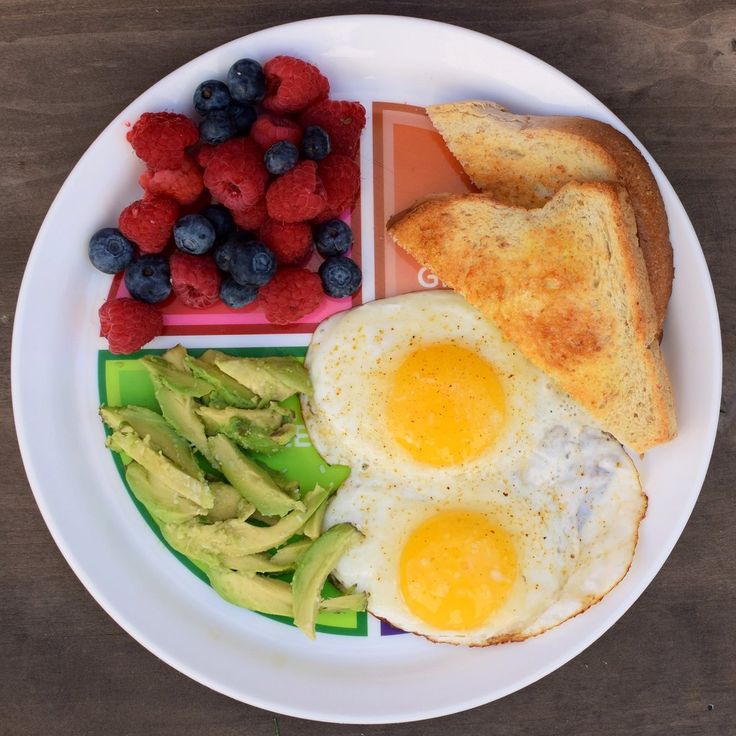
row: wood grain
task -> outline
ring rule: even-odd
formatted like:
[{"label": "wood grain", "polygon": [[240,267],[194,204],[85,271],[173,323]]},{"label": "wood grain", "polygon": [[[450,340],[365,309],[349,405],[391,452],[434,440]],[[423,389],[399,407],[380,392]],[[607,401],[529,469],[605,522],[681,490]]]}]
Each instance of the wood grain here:
[{"label": "wood grain", "polygon": [[[580,0],[460,0],[456,2],[331,2],[316,0],[203,3],[190,0],[87,0],[16,2],[0,0],[0,236],[5,261],[0,286],[0,338],[2,342],[0,420],[4,439],[0,449],[4,478],[0,538],[0,728],[1,736],[103,734],[316,736],[400,734],[503,734],[507,736],[560,734],[724,736],[736,733],[735,569],[733,480],[736,475],[736,268],[736,206],[736,7],[731,0]],[[10,399],[8,360],[14,308],[25,262],[47,208],[78,157],[120,109],[169,71],[216,45],[261,28],[302,18],[354,12],[397,13],[447,21],[498,37],[536,55],[573,77],[610,106],[646,145],[677,189],[698,233],[714,279],[724,338],[724,399],[714,459],[694,514],[670,559],[640,600],[604,637],[571,662],[543,680],[503,700],[457,715],[418,724],[370,727],[326,725],[282,717],[229,700],[178,674],[146,651],[105,615],[67,566],[50,537],[29,490],[14,437]]]}]

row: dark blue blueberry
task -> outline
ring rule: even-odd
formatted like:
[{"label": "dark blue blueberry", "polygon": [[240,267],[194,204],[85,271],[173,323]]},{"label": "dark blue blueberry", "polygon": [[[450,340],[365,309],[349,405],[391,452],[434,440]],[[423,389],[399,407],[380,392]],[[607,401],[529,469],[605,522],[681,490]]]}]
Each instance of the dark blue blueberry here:
[{"label": "dark blue blueberry", "polygon": [[229,307],[235,309],[240,308],[254,301],[258,294],[258,287],[253,285],[246,284],[242,285],[237,282],[231,277],[227,277],[222,281],[219,292],[221,301]]},{"label": "dark blue blueberry", "polygon": [[321,279],[324,292],[330,297],[339,298],[353,295],[361,285],[362,277],[361,270],[355,262],[344,256],[328,257],[320,267],[318,272]]},{"label": "dark blue blueberry", "polygon": [[317,161],[324,159],[330,153],[331,147],[330,139],[328,133],[322,128],[318,126],[307,126],[304,132],[301,146],[303,155],[306,159]]},{"label": "dark blue blueberry", "polygon": [[252,103],[261,101],[265,95],[266,89],[265,75],[261,66],[257,61],[245,58],[237,61],[230,68],[227,75],[227,83],[232,99],[238,102],[247,103]]},{"label": "dark blue blueberry", "polygon": [[221,242],[228,238],[235,230],[235,225],[230,211],[223,205],[218,204],[216,205],[210,205],[202,209],[199,214],[209,220],[215,230],[216,242]]},{"label": "dark blue blueberry", "polygon": [[213,257],[218,268],[223,271],[229,272],[238,251],[242,249],[247,243],[254,241],[254,237],[245,232],[240,231],[232,234],[224,241],[216,243],[212,251]]},{"label": "dark blue blueberry", "polygon": [[226,109],[230,103],[231,98],[227,85],[220,81],[216,80],[207,80],[199,85],[195,91],[193,98],[194,106],[199,113],[204,114],[214,111]]},{"label": "dark blue blueberry", "polygon": [[269,173],[277,176],[285,173],[294,167],[298,161],[299,155],[297,147],[289,141],[283,140],[275,143],[268,148],[264,155],[264,164]]},{"label": "dark blue blueberry", "polygon": [[200,139],[206,143],[213,145],[217,145],[226,141],[235,136],[236,132],[236,128],[234,123],[226,110],[216,110],[205,115],[199,125]]},{"label": "dark blue blueberry", "polygon": [[255,108],[251,105],[232,101],[228,108],[228,113],[234,125],[238,135],[247,135],[256,119],[257,115]]},{"label": "dark blue blueberry", "polygon": [[171,291],[170,274],[169,264],[166,258],[160,255],[142,255],[126,269],[124,279],[126,287],[131,296],[146,303],[156,303],[162,301],[168,297]]},{"label": "dark blue blueberry", "polygon": [[236,249],[234,257],[230,264],[230,273],[234,280],[242,285],[249,284],[257,286],[262,286],[269,282],[276,272],[277,264],[275,255],[266,245],[259,241],[253,241],[241,247]]},{"label": "dark blue blueberry", "polygon": [[315,235],[315,243],[316,249],[321,256],[327,257],[344,255],[351,248],[353,241],[353,236],[352,231],[349,225],[343,221],[338,219],[334,219],[324,223],[317,228]]},{"label": "dark blue blueberry", "polygon": [[205,253],[212,248],[215,241],[216,231],[210,220],[200,214],[189,214],[178,219],[174,225],[173,234],[175,245],[183,252],[197,255]]},{"label": "dark blue blueberry", "polygon": [[95,233],[89,241],[88,252],[89,258],[93,266],[104,273],[111,274],[117,273],[125,269],[131,262],[135,254],[135,247],[132,242],[125,238],[117,228],[103,228]]}]

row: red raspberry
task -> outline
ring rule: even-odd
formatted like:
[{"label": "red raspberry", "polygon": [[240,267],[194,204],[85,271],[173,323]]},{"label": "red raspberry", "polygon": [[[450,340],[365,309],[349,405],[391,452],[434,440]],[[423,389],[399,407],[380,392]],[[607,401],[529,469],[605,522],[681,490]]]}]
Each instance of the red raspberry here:
[{"label": "red raspberry", "polygon": [[123,235],[134,242],[143,253],[157,253],[163,250],[169,241],[173,226],[179,215],[179,205],[172,198],[156,195],[150,195],[132,203],[122,211],[119,217],[118,226]]},{"label": "red raspberry", "polygon": [[297,112],[306,108],[312,104],[327,97],[329,90],[329,81],[321,73],[317,67],[300,59],[288,56],[276,56],[264,65],[264,70],[266,77],[266,95],[262,103],[265,109],[278,113],[286,113]]},{"label": "red raspberry", "polygon": [[285,223],[268,219],[259,230],[259,237],[275,254],[279,264],[297,264],[305,262],[311,253],[313,244],[312,232],[310,226],[305,223]]},{"label": "red raspberry", "polygon": [[190,308],[201,309],[214,305],[219,299],[220,276],[215,263],[211,256],[207,255],[203,256],[179,252],[175,252],[170,257],[169,261],[171,276],[172,289],[181,302]]},{"label": "red raspberry", "polygon": [[249,138],[234,138],[218,146],[212,155],[205,169],[204,176],[204,183],[216,199],[229,208],[235,210],[241,209],[256,204],[263,195],[268,179],[268,173],[263,163],[263,154],[259,147]]},{"label": "red raspberry", "polygon": [[316,125],[321,127],[330,135],[331,152],[354,158],[357,151],[361,133],[366,123],[366,110],[360,102],[329,100],[319,102],[305,111],[301,116],[300,121],[303,126]]},{"label": "red raspberry", "polygon": [[216,146],[204,143],[201,143],[193,154],[197,163],[200,167],[205,168],[209,162],[216,148]]},{"label": "red raspberry", "polygon": [[250,135],[255,142],[259,145],[262,150],[266,150],[275,143],[284,140],[289,141],[298,147],[300,145],[303,135],[303,131],[300,125],[290,119],[266,113],[258,117],[251,128]]},{"label": "red raspberry", "polygon": [[327,196],[327,208],[315,218],[315,222],[322,222],[339,217],[345,210],[353,208],[360,190],[360,169],[353,159],[337,154],[331,154],[318,163],[318,175],[324,186]]},{"label": "red raspberry", "polygon": [[321,303],[324,297],[320,279],[317,274],[304,268],[283,267],[278,269],[272,280],[260,289],[259,297],[267,320],[274,324],[284,325],[292,323],[315,310]]},{"label": "red raspberry", "polygon": [[199,141],[199,132],[195,123],[185,115],[171,112],[160,112],[156,113],[144,113],[127,134],[127,138],[138,156],[152,169],[176,169],[181,165],[185,157],[185,149]]},{"label": "red raspberry", "polygon": [[155,194],[167,195],[177,200],[180,204],[189,205],[196,201],[201,194],[204,188],[201,170],[194,160],[187,156],[179,169],[163,169],[156,171],[149,169],[140,176],[139,183],[148,193]]},{"label": "red raspberry", "polygon": [[254,205],[237,210],[232,210],[231,213],[236,224],[239,228],[249,231],[255,231],[259,229],[268,218],[265,198],[262,198]]},{"label": "red raspberry", "polygon": [[289,171],[272,182],[266,194],[266,199],[268,214],[273,219],[285,222],[298,222],[310,219],[321,213],[327,205],[325,189],[317,175],[317,164],[313,161],[302,161]]},{"label": "red raspberry", "polygon": [[156,336],[161,334],[163,327],[163,319],[161,313],[152,305],[141,302],[131,298],[112,299],[105,302],[100,308],[98,312],[100,320],[101,334],[108,339],[110,353],[127,354],[135,352]]}]

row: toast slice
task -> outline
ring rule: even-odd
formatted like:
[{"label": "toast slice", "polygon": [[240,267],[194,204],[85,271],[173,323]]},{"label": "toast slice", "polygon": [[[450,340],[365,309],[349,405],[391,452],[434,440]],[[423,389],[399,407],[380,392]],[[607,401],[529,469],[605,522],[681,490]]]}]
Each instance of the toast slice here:
[{"label": "toast slice", "polygon": [[391,218],[387,229],[397,243],[485,314],[520,351],[592,414],[615,437],[639,453],[672,438],[676,431],[673,395],[657,339],[657,321],[643,257],[637,241],[635,217],[624,188],[604,182],[572,183],[563,186],[542,208],[530,209],[498,203],[485,194],[436,195]]},{"label": "toast slice", "polygon": [[627,137],[606,123],[581,117],[517,115],[492,102],[469,101],[427,107],[430,118],[449,148],[478,188],[503,203],[528,207],[541,207],[562,186],[571,181],[604,181],[618,183],[627,189],[635,215],[639,240],[645,262],[657,320],[657,332],[661,335],[674,274],[673,259],[664,204],[654,176],[641,153]]}]

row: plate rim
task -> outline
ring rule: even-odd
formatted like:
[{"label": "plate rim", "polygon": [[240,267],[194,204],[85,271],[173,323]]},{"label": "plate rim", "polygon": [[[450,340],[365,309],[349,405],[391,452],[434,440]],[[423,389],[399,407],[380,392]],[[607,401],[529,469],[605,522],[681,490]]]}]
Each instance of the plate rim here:
[{"label": "plate rim", "polygon": [[709,450],[699,460],[697,489],[688,508],[682,509],[679,524],[670,530],[669,543],[663,547],[651,568],[653,572],[646,582],[639,582],[629,596],[615,606],[595,630],[529,675],[505,687],[499,687],[491,697],[480,696],[455,703],[453,707],[407,711],[403,717],[338,718],[315,707],[310,713],[277,699],[270,702],[262,698],[244,699],[242,693],[193,670],[175,654],[165,650],[145,635],[118,610],[118,606],[100,591],[85,570],[85,565],[71,550],[60,527],[46,505],[32,457],[32,443],[20,411],[22,376],[19,351],[20,331],[29,298],[29,284],[40,257],[40,244],[75,174],[111,128],[116,127],[139,98],[186,67],[199,63],[202,58],[216,51],[252,38],[287,28],[317,26],[339,22],[368,21],[382,23],[400,23],[410,26],[444,27],[448,32],[471,35],[491,45],[499,44],[509,53],[521,56],[540,65],[602,107],[640,149],[665,186],[680,207],[687,238],[693,240],[700,248],[698,263],[710,287],[702,297],[713,318],[708,324],[716,351],[713,369],[713,403],[719,406],[722,389],[722,350],[720,322],[714,288],[700,242],[685,209],[671,184],[657,163],[627,126],[601,101],[576,81],[545,61],[509,43],[484,33],[453,24],[416,17],[378,14],[354,14],[311,18],[268,27],[230,40],[206,51],[176,68],[141,92],[113,118],[93,140],[68,174],[52,202],[39,229],[27,261],[17,301],[11,343],[11,395],[16,434],[25,471],[37,505],[55,543],[74,573],[90,594],[113,620],[139,643],[168,665],[203,685],[233,699],[285,715],[326,722],[364,724],[397,723],[429,719],[463,711],[500,699],[539,680],[568,662],[606,633],[639,598],[659,572],[677,543],[699,497],[711,461],[718,425],[718,410],[710,417],[705,445]]}]

